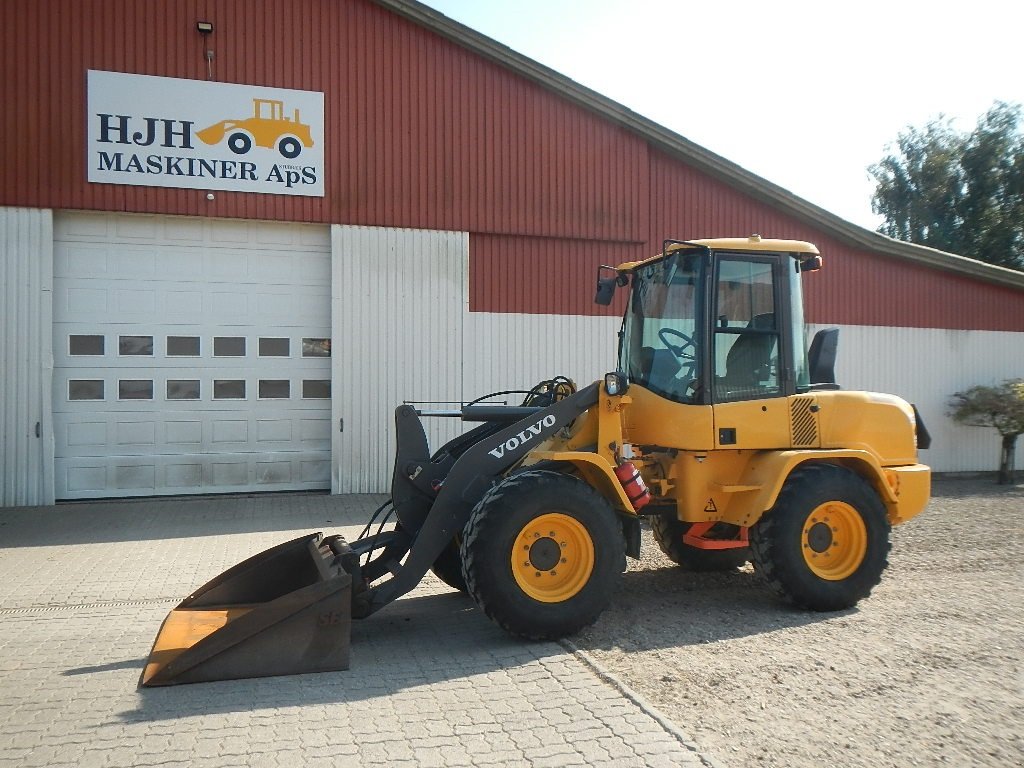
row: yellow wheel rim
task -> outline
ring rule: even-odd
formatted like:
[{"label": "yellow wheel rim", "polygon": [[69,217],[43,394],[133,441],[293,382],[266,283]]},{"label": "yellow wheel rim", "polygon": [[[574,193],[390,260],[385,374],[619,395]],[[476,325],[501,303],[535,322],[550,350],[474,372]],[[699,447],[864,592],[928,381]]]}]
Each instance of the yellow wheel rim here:
[{"label": "yellow wheel rim", "polygon": [[594,568],[595,554],[593,542],[585,526],[574,518],[565,514],[552,512],[544,514],[528,522],[516,537],[511,555],[511,569],[516,582],[525,594],[540,602],[555,603],[566,601],[578,594],[589,580]]},{"label": "yellow wheel rim", "polygon": [[863,519],[855,508],[845,502],[829,501],[815,508],[803,523],[801,546],[805,562],[814,574],[825,580],[836,581],[848,578],[859,568],[865,557],[867,549],[867,532]]}]

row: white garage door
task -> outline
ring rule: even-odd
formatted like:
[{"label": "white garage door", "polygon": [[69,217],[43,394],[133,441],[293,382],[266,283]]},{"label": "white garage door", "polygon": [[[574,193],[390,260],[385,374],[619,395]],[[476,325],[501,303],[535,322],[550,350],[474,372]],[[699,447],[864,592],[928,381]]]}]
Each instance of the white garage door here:
[{"label": "white garage door", "polygon": [[62,212],[55,218],[54,331],[55,486],[57,499],[272,490],[330,488],[330,229],[321,226],[171,217]]}]

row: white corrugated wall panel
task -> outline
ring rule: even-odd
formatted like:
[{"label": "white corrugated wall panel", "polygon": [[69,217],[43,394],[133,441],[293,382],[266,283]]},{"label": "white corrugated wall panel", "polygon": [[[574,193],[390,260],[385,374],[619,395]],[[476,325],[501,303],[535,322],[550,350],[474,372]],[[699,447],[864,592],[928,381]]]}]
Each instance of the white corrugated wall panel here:
[{"label": "white corrugated wall panel", "polygon": [[[997,384],[1006,379],[1024,377],[1024,337],[1023,333],[872,326],[840,326],[836,372],[837,380],[844,389],[868,390],[895,394],[917,405],[933,439],[932,448],[921,452],[920,460],[939,472],[994,471],[998,466],[1000,439],[995,430],[956,425],[947,415],[949,398],[953,393],[977,384],[988,385]],[[1018,467],[1024,466],[1024,452],[1018,451]],[[808,338],[819,328],[836,326],[810,326]]]},{"label": "white corrugated wall panel", "polygon": [[[336,493],[388,492],[394,454],[394,408],[405,401],[456,404],[462,400],[463,326],[468,310],[468,233],[334,225],[332,229],[332,372],[333,456],[332,491]],[[464,429],[460,420],[429,419],[424,422],[432,450]]]},{"label": "white corrugated wall panel", "polygon": [[[617,354],[617,332],[621,324],[621,318],[563,315],[546,315],[470,313],[466,320],[463,387],[467,396],[473,398],[498,390],[528,389],[539,382],[560,375],[570,377],[580,388],[600,378],[607,372],[615,370]],[[506,398],[510,404],[518,405],[520,396],[511,395]]]},{"label": "white corrugated wall panel", "polygon": [[0,248],[2,255],[0,294],[0,426],[3,441],[0,462],[0,506],[52,504],[54,500],[51,384],[53,363],[52,343],[53,228],[51,211],[20,208],[0,208]]}]

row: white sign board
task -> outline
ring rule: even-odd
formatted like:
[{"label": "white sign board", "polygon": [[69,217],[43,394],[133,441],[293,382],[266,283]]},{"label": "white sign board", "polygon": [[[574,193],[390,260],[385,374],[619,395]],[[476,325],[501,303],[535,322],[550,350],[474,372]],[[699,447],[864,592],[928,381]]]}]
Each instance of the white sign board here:
[{"label": "white sign board", "polygon": [[88,181],[104,183],[324,197],[324,93],[89,70],[88,75]]}]

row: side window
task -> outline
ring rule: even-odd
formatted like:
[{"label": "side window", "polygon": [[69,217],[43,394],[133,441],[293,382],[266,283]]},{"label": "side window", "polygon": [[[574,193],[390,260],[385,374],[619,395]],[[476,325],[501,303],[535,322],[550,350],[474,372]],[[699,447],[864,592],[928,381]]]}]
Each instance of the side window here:
[{"label": "side window", "polygon": [[778,360],[779,352],[778,317],[775,302],[776,297],[773,261],[747,261],[723,259],[719,264],[716,295],[713,357],[714,395],[716,403],[772,397],[781,395]]}]

